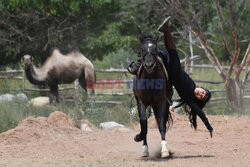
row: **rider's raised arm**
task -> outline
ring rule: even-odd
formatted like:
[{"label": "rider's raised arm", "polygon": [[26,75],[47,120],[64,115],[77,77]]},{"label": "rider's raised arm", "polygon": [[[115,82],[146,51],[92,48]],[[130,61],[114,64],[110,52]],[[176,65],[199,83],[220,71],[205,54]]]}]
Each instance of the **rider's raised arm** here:
[{"label": "rider's raised arm", "polygon": [[191,102],[187,105],[194,111],[192,112],[196,112],[205,125],[207,129],[208,129],[210,133],[212,133],[213,129],[208,120],[205,114],[198,105],[194,102]]}]

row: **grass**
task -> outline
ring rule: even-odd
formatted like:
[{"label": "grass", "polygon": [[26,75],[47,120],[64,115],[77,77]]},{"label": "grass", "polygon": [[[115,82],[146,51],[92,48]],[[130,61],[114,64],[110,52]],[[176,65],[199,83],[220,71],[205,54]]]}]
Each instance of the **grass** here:
[{"label": "grass", "polygon": [[123,105],[98,105],[93,108],[91,108],[87,110],[85,110],[84,117],[94,124],[98,126],[101,122],[112,121],[114,121],[123,124],[129,124],[130,122],[130,116],[128,112],[129,108]]},{"label": "grass", "polygon": [[27,117],[31,115],[36,117],[39,116],[48,116],[50,113],[50,111],[48,107],[36,107],[31,105],[23,104],[25,103],[11,102],[1,102],[0,105],[0,132],[2,132],[12,128],[16,127],[19,122]]}]

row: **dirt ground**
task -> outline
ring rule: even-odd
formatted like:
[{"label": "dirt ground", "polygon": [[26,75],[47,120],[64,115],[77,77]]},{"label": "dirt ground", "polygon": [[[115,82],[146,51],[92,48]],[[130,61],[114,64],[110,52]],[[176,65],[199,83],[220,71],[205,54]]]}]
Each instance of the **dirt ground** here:
[{"label": "dirt ground", "polygon": [[89,166],[93,167],[100,166],[105,166],[109,167],[113,166],[122,167],[142,166],[143,167],[150,166],[193,167],[215,166],[224,167],[234,166],[237,167],[243,167],[250,166],[250,119],[246,116],[239,117],[225,116],[208,116],[211,123],[214,128],[214,136],[211,140],[209,134],[199,119],[197,132],[190,128],[187,117],[174,114],[174,120],[173,127],[167,132],[166,139],[169,147],[174,153],[171,158],[164,159],[158,158],[160,147],[160,134],[151,121],[148,136],[148,140],[150,157],[146,158],[141,158],[142,150],[142,143],[138,143],[134,142],[133,137],[140,130],[138,125],[131,127],[108,130],[92,129],[92,132],[83,132],[79,129],[74,127],[73,123],[64,115],[56,111],[49,119],[42,117],[36,118],[30,117],[20,123],[16,128],[0,134],[0,167],[82,167]]}]

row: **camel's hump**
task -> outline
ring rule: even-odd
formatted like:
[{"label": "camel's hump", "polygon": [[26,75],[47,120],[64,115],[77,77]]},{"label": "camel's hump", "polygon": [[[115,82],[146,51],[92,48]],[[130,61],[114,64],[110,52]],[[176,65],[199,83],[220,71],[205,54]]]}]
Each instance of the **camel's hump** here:
[{"label": "camel's hump", "polygon": [[51,53],[50,57],[55,56],[60,56],[58,55],[63,56],[63,55],[60,51],[59,49],[58,49],[54,49]]},{"label": "camel's hump", "polygon": [[79,56],[83,56],[84,58],[84,55],[78,51],[76,50],[74,50],[65,55],[61,53],[59,49],[54,49],[51,54],[50,57],[52,57],[57,56],[55,57],[62,56],[72,57],[70,56],[74,57]]}]

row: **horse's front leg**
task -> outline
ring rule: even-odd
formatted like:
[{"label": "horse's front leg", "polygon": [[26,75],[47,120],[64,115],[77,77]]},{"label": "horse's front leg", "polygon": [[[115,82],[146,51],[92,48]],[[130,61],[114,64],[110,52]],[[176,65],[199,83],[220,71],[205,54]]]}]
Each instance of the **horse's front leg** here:
[{"label": "horse's front leg", "polygon": [[146,107],[142,102],[140,99],[137,105],[138,105],[138,111],[140,120],[141,132],[134,137],[134,140],[137,142],[139,142],[143,140],[143,148],[142,146],[143,152],[143,157],[148,157],[149,155],[147,141],[147,122],[146,111]]},{"label": "horse's front leg", "polygon": [[160,132],[162,141],[161,142],[161,157],[164,158],[168,157],[170,154],[169,149],[168,151],[167,144],[165,139],[166,129],[166,123],[168,119],[169,115],[168,114],[169,106],[167,102],[168,101],[164,101],[160,106],[159,104],[159,109],[157,115],[157,120],[159,131]]}]

